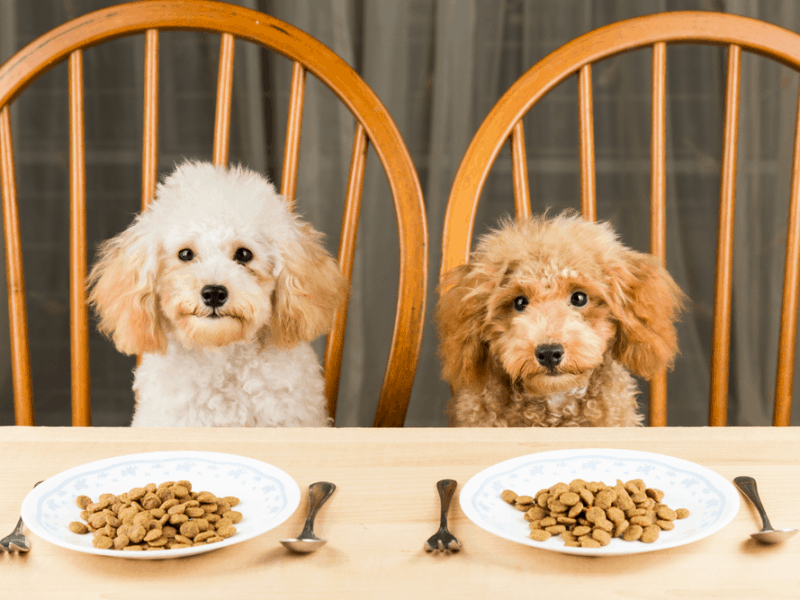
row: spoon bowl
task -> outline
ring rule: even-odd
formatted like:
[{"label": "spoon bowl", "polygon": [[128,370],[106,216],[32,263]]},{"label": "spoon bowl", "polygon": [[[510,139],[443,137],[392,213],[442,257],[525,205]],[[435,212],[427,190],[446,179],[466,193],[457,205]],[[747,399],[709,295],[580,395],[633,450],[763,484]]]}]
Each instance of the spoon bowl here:
[{"label": "spoon bowl", "polygon": [[794,529],[788,528],[789,529],[769,530],[752,533],[751,537],[762,543],[770,544],[774,544],[782,542],[792,537],[798,533],[798,529]]},{"label": "spoon bowl", "polygon": [[297,538],[280,540],[281,544],[291,551],[304,554],[313,552],[320,548],[327,543],[327,540],[320,539],[315,537],[316,538],[301,539]]},{"label": "spoon bowl", "polygon": [[798,529],[783,529],[777,530],[772,527],[769,521],[762,503],[759,496],[755,479],[747,476],[735,477],[734,482],[742,492],[755,506],[762,520],[763,527],[761,531],[751,534],[751,537],[762,543],[769,544],[774,544],[782,542],[792,537],[798,533]]},{"label": "spoon bowl", "polygon": [[318,538],[313,532],[314,521],[318,511],[336,489],[335,484],[328,482],[317,482],[309,485],[309,511],[303,530],[300,535],[296,538],[280,540],[281,544],[291,551],[298,553],[310,553],[315,551],[325,545],[328,541]]}]

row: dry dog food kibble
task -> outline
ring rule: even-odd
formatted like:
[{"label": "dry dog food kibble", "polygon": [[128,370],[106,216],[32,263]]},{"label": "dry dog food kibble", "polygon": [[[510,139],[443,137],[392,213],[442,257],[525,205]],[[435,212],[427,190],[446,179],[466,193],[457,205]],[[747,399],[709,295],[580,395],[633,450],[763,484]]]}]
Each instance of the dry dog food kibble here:
[{"label": "dry dog food kibble", "polygon": [[234,525],[243,519],[242,512],[230,510],[239,503],[239,499],[232,496],[219,498],[207,491],[193,492],[191,482],[185,481],[169,481],[158,485],[150,483],[143,487],[136,487],[121,495],[102,494],[96,503],[86,496],[76,497],[76,504],[82,509],[81,516],[86,522],[75,521],[69,524],[70,531],[79,534],[94,533],[93,545],[97,548],[130,551],[177,549],[216,543],[234,535],[236,531]]},{"label": "dry dog food kibble", "polygon": [[558,483],[551,487],[541,490],[534,496],[521,496],[510,490],[503,490],[500,495],[504,501],[525,513],[524,518],[529,522],[530,538],[536,541],[543,541],[560,534],[566,545],[572,547],[597,548],[608,545],[614,537],[627,541],[656,542],[661,531],[675,529],[674,521],[688,517],[690,512],[684,508],[674,510],[662,502],[665,495],[663,491],[647,487],[643,480],[635,479],[624,483],[619,479],[613,487],[600,482],[587,482],[578,478],[569,483]]},{"label": "dry dog food kibble", "polygon": [[69,529],[73,532],[79,534],[85,534],[89,532],[88,527],[83,523],[77,521],[69,523]]}]

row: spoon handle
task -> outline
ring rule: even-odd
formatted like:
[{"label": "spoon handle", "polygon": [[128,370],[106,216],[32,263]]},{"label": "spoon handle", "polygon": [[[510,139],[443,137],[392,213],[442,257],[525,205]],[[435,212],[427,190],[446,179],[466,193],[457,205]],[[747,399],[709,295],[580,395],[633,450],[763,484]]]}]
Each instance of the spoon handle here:
[{"label": "spoon handle", "polygon": [[773,528],[770,523],[758,493],[756,482],[754,478],[747,476],[739,476],[734,479],[734,482],[742,492],[755,506],[762,520],[763,525],[762,530],[772,530]]},{"label": "spoon handle", "polygon": [[310,501],[308,514],[301,537],[301,539],[312,539],[315,537],[313,533],[314,520],[318,511],[330,497],[336,488],[335,484],[328,482],[316,482],[309,485],[309,497]]}]

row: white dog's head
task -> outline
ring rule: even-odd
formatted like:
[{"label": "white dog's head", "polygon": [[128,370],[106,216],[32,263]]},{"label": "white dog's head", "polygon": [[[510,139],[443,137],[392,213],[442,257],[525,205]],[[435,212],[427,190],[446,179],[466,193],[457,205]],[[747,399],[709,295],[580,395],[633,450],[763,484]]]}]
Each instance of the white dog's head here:
[{"label": "white dog's head", "polygon": [[346,286],[337,264],[318,241],[322,235],[291,212],[286,202],[263,176],[240,167],[226,168],[198,162],[186,162],[157,186],[155,199],[127,230],[101,245],[98,261],[89,277],[91,302],[99,313],[99,330],[112,339],[120,351],[129,354],[165,351],[170,335],[187,347],[219,347],[238,342],[259,341],[288,347],[312,339],[329,330],[334,313],[344,299]]}]

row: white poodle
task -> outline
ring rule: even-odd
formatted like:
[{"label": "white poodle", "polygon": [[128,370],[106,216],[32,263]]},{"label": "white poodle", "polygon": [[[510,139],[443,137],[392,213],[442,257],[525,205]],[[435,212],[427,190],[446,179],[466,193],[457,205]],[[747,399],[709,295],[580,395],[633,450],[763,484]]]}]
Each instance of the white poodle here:
[{"label": "white poodle", "polygon": [[99,314],[99,330],[111,338],[122,353],[142,355],[134,380],[136,406],[132,426],[157,427],[252,426],[328,426],[333,421],[327,413],[322,370],[309,341],[329,330],[335,311],[346,296],[346,285],[337,264],[319,242],[321,234],[295,216],[284,198],[261,175],[240,167],[227,169],[200,162],[186,162],[158,186],[154,200],[125,231],[100,246],[99,259],[89,276],[90,300]]}]

